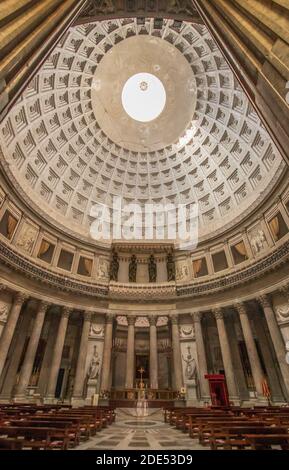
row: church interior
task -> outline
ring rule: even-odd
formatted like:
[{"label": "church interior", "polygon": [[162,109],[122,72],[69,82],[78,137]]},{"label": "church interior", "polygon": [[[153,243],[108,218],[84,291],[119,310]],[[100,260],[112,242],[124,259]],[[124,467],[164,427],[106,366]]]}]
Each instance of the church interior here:
[{"label": "church interior", "polygon": [[61,450],[289,450],[289,0],[1,0],[0,5],[0,450],[56,449]]}]

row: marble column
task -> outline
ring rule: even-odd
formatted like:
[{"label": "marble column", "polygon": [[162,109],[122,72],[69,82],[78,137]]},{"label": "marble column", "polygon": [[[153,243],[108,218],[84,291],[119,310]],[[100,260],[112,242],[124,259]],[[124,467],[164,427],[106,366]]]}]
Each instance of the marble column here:
[{"label": "marble column", "polygon": [[27,296],[22,293],[17,293],[15,297],[10,311],[8,317],[6,324],[1,336],[0,343],[0,375],[1,377],[9,349],[13,336],[17,323],[23,304],[27,297]]},{"label": "marble column", "polygon": [[174,369],[175,385],[175,391],[179,391],[183,388],[184,384],[183,376],[182,363],[181,352],[180,341],[179,328],[178,319],[178,315],[171,315],[172,338],[173,360]]},{"label": "marble column", "polygon": [[209,385],[208,380],[203,377],[207,374],[207,362],[203,335],[201,321],[202,313],[197,312],[193,314],[192,313],[192,317],[194,325],[194,329],[196,344],[198,364],[199,371],[199,375],[200,391],[202,399],[208,399],[210,396]]},{"label": "marble column", "polygon": [[126,361],[126,371],[125,388],[129,389],[134,388],[134,379],[135,373],[134,369],[135,365],[135,320],[136,320],[134,316],[127,316],[128,326],[127,348]]},{"label": "marble column", "polygon": [[250,364],[258,399],[262,399],[263,397],[262,384],[265,378],[261,365],[253,334],[251,325],[248,316],[247,309],[244,303],[239,303],[234,306],[238,312],[245,342]]},{"label": "marble column", "polygon": [[48,385],[46,394],[46,398],[49,400],[55,398],[55,392],[59,370],[60,368],[63,350],[66,334],[71,309],[67,308],[68,307],[63,307],[61,313],[61,317],[59,323],[58,330],[54,347],[48,381]]},{"label": "marble column", "polygon": [[48,303],[41,301],[39,304],[35,317],[30,338],[23,363],[21,369],[18,383],[16,389],[15,398],[24,398],[26,394],[27,388],[29,385],[30,380],[36,353],[40,338],[42,329],[44,322],[46,312],[48,307]]},{"label": "marble column", "polygon": [[150,316],[149,318],[150,330],[150,363],[149,361],[150,367],[150,388],[153,389],[158,389],[158,360],[157,337],[157,316]]},{"label": "marble column", "polygon": [[86,371],[85,369],[88,349],[88,344],[91,322],[91,316],[92,316],[91,312],[83,312],[83,321],[82,330],[79,349],[75,376],[74,381],[73,393],[72,398],[74,400],[82,400],[83,396],[84,383]]},{"label": "marble column", "polygon": [[266,320],[277,359],[286,390],[287,394],[287,398],[289,398],[289,367],[286,361],[286,353],[285,344],[273,310],[271,302],[268,296],[266,295],[259,297],[258,301],[261,305],[263,309]]},{"label": "marble column", "polygon": [[45,57],[46,52],[53,49],[74,20],[78,17],[82,7],[87,4],[87,0],[54,0],[39,2],[25,0],[18,2],[14,0],[5,0],[1,6],[1,40],[0,47],[1,55],[5,54],[5,60],[0,65],[0,112],[4,109],[8,102],[14,101],[18,98],[20,90],[26,86],[27,81],[31,80],[35,72],[41,64],[42,57]]},{"label": "marble column", "polygon": [[261,115],[265,126],[285,158],[289,161],[289,131],[288,127],[289,113],[289,107],[286,99],[287,95],[286,84],[288,80],[288,66],[289,44],[288,32],[289,28],[288,1],[280,0],[269,1],[251,0],[244,1],[208,0],[199,0],[193,3],[213,37],[217,42],[219,47],[230,67],[235,73]]},{"label": "marble column", "polygon": [[109,391],[110,385],[111,358],[112,352],[113,329],[113,325],[114,317],[111,313],[106,316],[106,321],[104,341],[103,355],[102,368],[101,391],[105,393]]},{"label": "marble column", "polygon": [[255,329],[258,339],[260,348],[265,366],[273,401],[281,403],[284,402],[286,392],[280,370],[279,368],[276,368],[276,363],[274,349],[272,342],[270,338],[270,333],[267,327],[266,319],[259,312],[254,312],[253,320]]},{"label": "marble column", "polygon": [[46,395],[46,391],[48,386],[48,378],[50,370],[50,367],[52,363],[52,359],[54,346],[56,342],[57,333],[59,320],[52,308],[52,312],[50,312],[50,324],[49,324],[47,340],[39,376],[38,383],[37,391],[40,396],[43,397]]},{"label": "marble column", "polygon": [[228,390],[229,395],[231,400],[238,400],[238,392],[237,388],[234,374],[234,370],[228,337],[225,324],[223,311],[219,308],[213,311],[216,321],[218,332],[223,362]]},{"label": "marble column", "polygon": [[26,311],[22,314],[17,326],[17,331],[11,345],[11,350],[7,359],[8,367],[5,380],[2,387],[1,394],[4,398],[9,399],[11,396],[16,381],[16,377],[21,357],[26,340],[27,336],[28,329],[31,321],[31,314],[26,307]]}]

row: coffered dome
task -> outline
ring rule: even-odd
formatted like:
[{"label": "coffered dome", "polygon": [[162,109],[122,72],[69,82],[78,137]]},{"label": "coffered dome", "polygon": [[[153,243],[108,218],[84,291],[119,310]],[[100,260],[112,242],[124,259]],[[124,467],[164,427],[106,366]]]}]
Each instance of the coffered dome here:
[{"label": "coffered dome", "polygon": [[[200,237],[206,239],[240,221],[266,197],[281,174],[284,167],[280,156],[258,117],[204,25],[183,23],[181,29],[174,29],[172,20],[164,20],[161,29],[155,29],[153,20],[148,19],[140,26],[135,19],[122,19],[72,26],[26,89],[1,126],[1,145],[5,169],[18,191],[31,207],[59,228],[83,238],[90,239],[90,226],[93,220],[91,209],[97,202],[112,207],[113,196],[122,196],[124,203],[137,203],[141,206],[147,203],[198,204]],[[154,119],[145,123],[131,118],[123,106],[122,93],[127,80],[138,73],[150,74],[158,79],[164,87],[166,99],[162,112]],[[149,84],[143,80],[142,85],[144,93]]]}]

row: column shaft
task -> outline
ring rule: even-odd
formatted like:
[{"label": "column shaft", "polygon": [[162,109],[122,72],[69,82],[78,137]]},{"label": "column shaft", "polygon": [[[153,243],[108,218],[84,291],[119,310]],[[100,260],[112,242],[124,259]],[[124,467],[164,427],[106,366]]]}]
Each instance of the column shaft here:
[{"label": "column shaft", "polygon": [[45,396],[48,385],[48,378],[50,370],[50,367],[52,363],[53,351],[56,340],[57,334],[58,324],[59,322],[57,316],[52,312],[50,319],[50,324],[49,324],[47,340],[44,355],[41,366],[38,382],[38,393],[43,397]]},{"label": "column shaft", "polygon": [[19,96],[19,92],[25,87],[27,81],[31,79],[37,69],[41,64],[41,60],[58,42],[63,33],[67,30],[72,22],[78,15],[82,6],[85,5],[85,0],[55,0],[38,2],[7,0],[1,12],[1,38],[0,53],[5,55],[5,61],[3,60],[0,66],[0,113],[6,105],[8,101],[14,100]]},{"label": "column shaft", "polygon": [[78,399],[83,397],[83,392],[85,376],[86,371],[85,370],[86,361],[88,348],[88,343],[91,321],[91,312],[85,312],[84,315],[82,330],[78,356],[76,371],[74,382],[73,394],[73,398],[77,398]]},{"label": "column shaft", "polygon": [[237,304],[236,308],[239,314],[242,329],[245,342],[250,364],[255,386],[258,398],[263,396],[262,388],[262,384],[265,378],[262,369],[251,327],[250,321],[248,317],[247,310],[244,304]]},{"label": "column shaft", "polygon": [[175,384],[176,391],[180,391],[183,387],[184,385],[183,376],[182,363],[180,343],[179,334],[178,317],[176,316],[172,316],[171,321],[172,319],[172,339],[173,357]]},{"label": "column shaft", "polygon": [[129,389],[134,388],[134,380],[135,348],[135,317],[128,317],[128,331],[127,344],[126,367],[126,373],[125,388]]},{"label": "column shaft", "polygon": [[157,325],[156,327],[157,318],[155,317],[151,317],[149,318],[150,326],[150,363],[149,361],[150,367],[150,388],[154,389],[158,389],[158,361],[157,338]]},{"label": "column shaft", "polygon": [[55,391],[59,370],[61,363],[62,356],[65,339],[68,323],[69,319],[70,309],[66,308],[63,308],[61,314],[56,340],[54,347],[51,365],[48,382],[47,395],[48,398],[55,398]]},{"label": "column shaft", "polygon": [[193,314],[194,328],[196,342],[199,373],[199,377],[201,397],[206,399],[206,398],[210,397],[210,394],[208,380],[204,377],[207,373],[207,362],[205,348],[203,335],[201,321],[201,315],[202,314],[198,313]]},{"label": "column shaft", "polygon": [[18,320],[22,306],[26,298],[26,296],[20,293],[18,293],[15,298],[12,306],[4,329],[1,336],[0,343],[0,376],[1,376],[5,363],[9,349]]},{"label": "column shaft", "polygon": [[272,341],[282,376],[287,393],[287,398],[289,398],[289,368],[286,362],[286,351],[284,341],[279,327],[270,301],[267,296],[263,296],[258,299],[263,308],[264,313],[269,330]]},{"label": "column shaft", "polygon": [[237,399],[238,395],[238,392],[235,380],[233,363],[232,362],[230,347],[229,343],[223,315],[221,309],[215,309],[214,313],[216,320],[222,356],[226,379],[229,394],[231,399]]},{"label": "column shaft", "polygon": [[29,342],[23,363],[21,369],[18,383],[16,388],[16,392],[15,396],[20,397],[25,396],[27,388],[29,384],[30,380],[36,353],[39,342],[47,308],[48,304],[44,302],[40,302],[33,324],[33,326]]},{"label": "column shaft", "polygon": [[[27,335],[27,333],[31,319],[31,315],[29,313],[26,308],[26,311],[21,315],[22,319],[20,321],[19,330],[15,336],[12,343],[11,348],[12,352],[8,354],[11,358],[8,363],[8,372],[2,388],[1,394],[8,398],[11,396],[16,379],[16,376]],[[17,328],[18,331],[18,325]]]},{"label": "column shaft", "polygon": [[106,323],[104,343],[102,369],[101,391],[106,392],[109,390],[110,382],[111,358],[112,350],[113,328],[113,315],[107,315],[106,319]]}]

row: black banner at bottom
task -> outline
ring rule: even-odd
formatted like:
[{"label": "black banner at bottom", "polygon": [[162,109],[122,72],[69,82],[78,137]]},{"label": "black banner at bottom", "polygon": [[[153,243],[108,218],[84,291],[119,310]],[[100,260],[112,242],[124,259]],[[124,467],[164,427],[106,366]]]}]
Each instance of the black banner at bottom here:
[{"label": "black banner at bottom", "polygon": [[210,451],[203,450],[197,451],[110,451],[91,450],[87,451],[6,451],[0,452],[0,464],[3,469],[5,464],[9,464],[22,465],[20,467],[39,468],[44,465],[46,466],[55,465],[76,466],[82,470],[83,465],[89,465],[89,469],[101,466],[117,468],[121,470],[138,466],[162,466],[177,465],[185,468],[189,466],[203,465],[220,466],[226,465],[234,470],[234,466],[241,466],[249,464],[259,466],[273,467],[273,469],[280,465],[287,465],[283,468],[288,468],[289,458],[287,451]]}]

